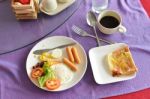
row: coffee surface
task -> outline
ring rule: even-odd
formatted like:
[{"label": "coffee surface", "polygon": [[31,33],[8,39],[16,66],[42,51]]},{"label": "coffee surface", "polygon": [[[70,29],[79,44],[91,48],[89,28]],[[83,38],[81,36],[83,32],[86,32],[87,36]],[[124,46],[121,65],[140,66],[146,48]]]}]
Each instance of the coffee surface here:
[{"label": "coffee surface", "polygon": [[118,26],[119,24],[119,22],[115,17],[111,16],[106,16],[104,17],[100,20],[100,24],[107,28],[114,28]]}]

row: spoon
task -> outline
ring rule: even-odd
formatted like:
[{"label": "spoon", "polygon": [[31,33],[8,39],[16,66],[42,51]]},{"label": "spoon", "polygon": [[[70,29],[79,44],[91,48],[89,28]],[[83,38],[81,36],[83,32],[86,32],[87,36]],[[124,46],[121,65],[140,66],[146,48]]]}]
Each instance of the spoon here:
[{"label": "spoon", "polygon": [[87,14],[86,18],[87,20],[88,25],[92,27],[93,27],[96,38],[98,46],[100,46],[101,45],[96,31],[96,21],[97,23],[96,19],[97,21],[95,14],[91,11],[90,10]]}]

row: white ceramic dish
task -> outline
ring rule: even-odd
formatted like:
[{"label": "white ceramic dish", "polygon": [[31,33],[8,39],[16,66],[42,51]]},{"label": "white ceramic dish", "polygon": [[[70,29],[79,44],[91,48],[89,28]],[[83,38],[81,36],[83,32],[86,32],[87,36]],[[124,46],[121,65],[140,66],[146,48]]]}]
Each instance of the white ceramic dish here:
[{"label": "white ceramic dish", "polygon": [[[36,80],[32,79],[30,75],[31,75],[31,71],[34,65],[37,64],[38,60],[33,53],[33,51],[40,49],[51,48],[61,45],[67,44],[73,42],[77,43],[75,44],[77,45],[72,45],[76,47],[79,52],[79,54],[81,58],[81,64],[77,65],[78,67],[78,71],[74,72],[73,79],[69,82],[65,84],[62,84],[58,89],[54,90],[46,90],[48,89],[44,87],[40,89],[42,89],[48,91],[62,91],[70,88],[77,84],[82,78],[85,73],[85,72],[87,68],[87,57],[85,52],[82,46],[76,41],[71,38],[63,36],[52,36],[54,37],[49,37],[41,41],[34,46],[30,52],[27,58],[26,64],[26,68],[27,74],[29,78],[36,86],[40,88],[38,82]],[[66,48],[62,48],[63,52],[63,56],[66,57],[67,57],[67,55],[65,49]]]},{"label": "white ceramic dish", "polygon": [[76,0],[69,0],[68,2],[64,3],[58,3],[58,5],[56,9],[48,12],[46,11],[42,8],[42,4],[40,4],[40,5],[39,8],[40,6],[40,11],[46,14],[51,16],[54,15],[55,15],[66,9],[68,7],[72,5]]},{"label": "white ceramic dish", "polygon": [[93,73],[95,80],[97,84],[105,84],[117,82],[131,79],[135,77],[136,75],[136,73],[131,75],[125,76],[116,77],[112,77],[111,73],[109,71],[108,64],[106,59],[106,55],[109,53],[110,53],[119,48],[126,45],[125,43],[115,43],[117,44],[108,45],[94,48],[90,49],[89,54],[89,56],[90,60]]}]

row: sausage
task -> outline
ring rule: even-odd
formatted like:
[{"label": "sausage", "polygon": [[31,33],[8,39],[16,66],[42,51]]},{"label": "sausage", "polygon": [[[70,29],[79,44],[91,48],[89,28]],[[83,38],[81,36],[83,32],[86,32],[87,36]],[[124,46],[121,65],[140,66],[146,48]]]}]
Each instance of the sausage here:
[{"label": "sausage", "polygon": [[71,70],[76,71],[77,71],[77,66],[74,65],[69,59],[65,58],[63,58],[63,61]]},{"label": "sausage", "polygon": [[68,46],[66,49],[68,57],[71,62],[74,62],[74,58],[71,50],[71,47]]},{"label": "sausage", "polygon": [[74,47],[73,46],[71,50],[74,58],[74,59],[77,64],[80,64],[81,62],[77,49]]}]

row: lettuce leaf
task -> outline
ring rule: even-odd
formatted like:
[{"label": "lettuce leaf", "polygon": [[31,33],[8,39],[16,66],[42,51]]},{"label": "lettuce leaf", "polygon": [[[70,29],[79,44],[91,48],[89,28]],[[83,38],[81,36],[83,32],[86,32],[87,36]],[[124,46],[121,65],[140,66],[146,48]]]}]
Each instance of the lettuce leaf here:
[{"label": "lettuce leaf", "polygon": [[43,87],[45,83],[48,79],[54,79],[55,77],[54,71],[51,69],[47,63],[46,61],[43,66],[44,71],[44,75],[38,78],[38,82],[41,88],[42,87]]}]

